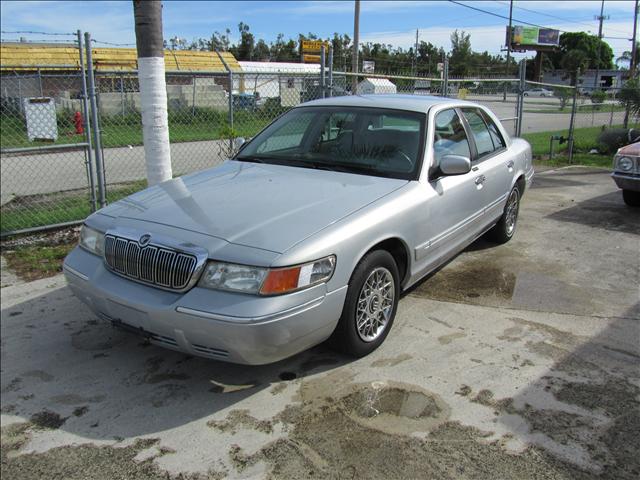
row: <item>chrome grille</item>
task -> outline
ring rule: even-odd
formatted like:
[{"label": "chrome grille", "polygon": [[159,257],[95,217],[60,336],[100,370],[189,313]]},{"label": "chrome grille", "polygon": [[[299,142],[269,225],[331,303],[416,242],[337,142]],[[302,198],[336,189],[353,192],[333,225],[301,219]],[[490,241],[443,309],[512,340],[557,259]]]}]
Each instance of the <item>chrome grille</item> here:
[{"label": "chrome grille", "polygon": [[196,267],[197,259],[194,255],[178,252],[172,249],[155,245],[149,245],[141,247],[137,241],[112,235],[105,235],[105,261],[109,268],[119,274],[130,278],[160,287],[168,289],[180,290],[186,287],[189,283]]}]

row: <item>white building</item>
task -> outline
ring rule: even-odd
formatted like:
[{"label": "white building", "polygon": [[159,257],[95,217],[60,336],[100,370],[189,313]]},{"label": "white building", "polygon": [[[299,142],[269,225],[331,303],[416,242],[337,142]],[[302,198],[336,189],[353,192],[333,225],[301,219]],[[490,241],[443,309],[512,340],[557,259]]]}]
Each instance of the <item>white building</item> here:
[{"label": "white building", "polygon": [[368,78],[358,83],[356,92],[358,95],[367,94],[393,94],[397,93],[397,89],[395,84],[393,84],[390,80],[382,78]]},{"label": "white building", "polygon": [[242,73],[234,73],[233,93],[245,93],[257,95],[260,99],[273,98],[280,98],[281,106],[294,106],[304,101],[305,92],[311,87],[319,86],[320,64],[312,64],[281,62],[255,62],[239,61]]}]

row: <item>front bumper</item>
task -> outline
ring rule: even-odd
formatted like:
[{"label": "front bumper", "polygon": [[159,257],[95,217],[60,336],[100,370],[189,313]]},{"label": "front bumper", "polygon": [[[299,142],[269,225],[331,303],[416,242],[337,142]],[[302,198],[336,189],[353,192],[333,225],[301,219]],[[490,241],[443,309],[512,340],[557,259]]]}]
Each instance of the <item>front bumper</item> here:
[{"label": "front bumper", "polygon": [[627,190],[636,191],[640,191],[640,175],[626,174],[618,172],[613,172],[611,175],[616,184],[620,189]]},{"label": "front bumper", "polygon": [[136,331],[146,336],[152,343],[193,355],[207,357],[235,363],[250,364],[263,364],[275,362],[307,349],[327,339],[334,330],[343,308],[347,286],[327,293],[325,283],[309,289],[282,296],[264,297],[211,290],[195,287],[185,293],[179,293],[161,290],[134,282],[116,275],[106,269],[102,259],[77,247],[66,257],[63,268],[67,281],[74,294],[100,317],[126,329]]}]

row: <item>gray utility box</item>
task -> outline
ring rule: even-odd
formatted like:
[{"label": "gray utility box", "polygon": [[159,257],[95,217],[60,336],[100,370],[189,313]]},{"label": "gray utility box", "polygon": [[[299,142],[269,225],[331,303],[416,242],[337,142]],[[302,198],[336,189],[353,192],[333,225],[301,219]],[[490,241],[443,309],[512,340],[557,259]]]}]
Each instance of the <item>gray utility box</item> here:
[{"label": "gray utility box", "polygon": [[23,99],[24,112],[27,126],[27,135],[29,141],[40,140],[47,140],[56,141],[58,137],[56,110],[54,99],[49,97],[38,97],[34,98],[27,98]]}]

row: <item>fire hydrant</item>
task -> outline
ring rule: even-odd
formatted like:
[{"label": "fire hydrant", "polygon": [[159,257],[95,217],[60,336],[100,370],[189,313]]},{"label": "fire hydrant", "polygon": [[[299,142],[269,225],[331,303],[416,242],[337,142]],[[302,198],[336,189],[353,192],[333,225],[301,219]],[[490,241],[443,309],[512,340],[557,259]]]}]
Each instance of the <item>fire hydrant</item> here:
[{"label": "fire hydrant", "polygon": [[83,122],[83,118],[81,112],[77,111],[74,114],[75,133],[78,134],[82,134],[84,133]]}]

